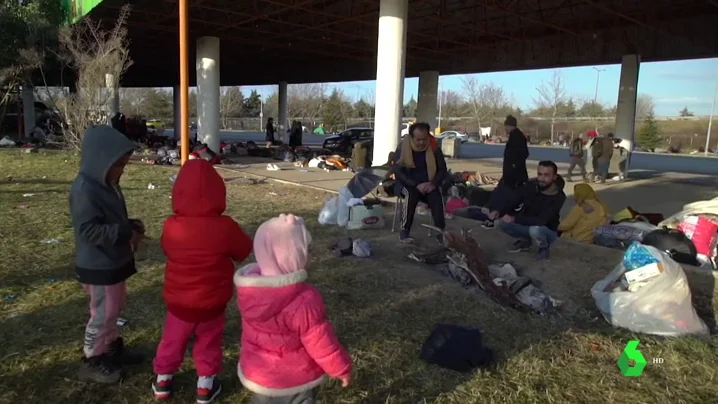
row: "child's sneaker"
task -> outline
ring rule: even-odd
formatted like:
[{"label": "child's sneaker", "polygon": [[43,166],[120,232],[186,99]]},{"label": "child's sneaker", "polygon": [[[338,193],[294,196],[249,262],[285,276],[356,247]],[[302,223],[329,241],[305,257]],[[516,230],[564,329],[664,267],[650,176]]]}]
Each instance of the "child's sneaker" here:
[{"label": "child's sneaker", "polygon": [[97,383],[102,384],[114,384],[118,383],[122,380],[123,374],[122,370],[104,355],[89,358],[83,357],[82,359],[83,363],[78,373],[78,377],[80,381]]},{"label": "child's sneaker", "polygon": [[173,384],[173,375],[158,375],[152,385],[152,389],[155,399],[162,400],[171,398],[172,394]]},{"label": "child's sneaker", "polygon": [[221,384],[218,378],[214,376],[207,377],[199,377],[197,382],[196,399],[196,404],[207,404],[212,403],[217,396],[221,393]]}]

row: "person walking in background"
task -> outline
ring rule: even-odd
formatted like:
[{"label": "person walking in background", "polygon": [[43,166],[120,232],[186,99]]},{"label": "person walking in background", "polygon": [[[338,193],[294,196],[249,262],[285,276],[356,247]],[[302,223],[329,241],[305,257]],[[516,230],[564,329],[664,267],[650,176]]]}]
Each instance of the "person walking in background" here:
[{"label": "person walking in background", "polygon": [[584,153],[583,134],[579,133],[578,137],[572,141],[569,150],[570,160],[570,164],[568,170],[567,181],[572,183],[572,176],[574,168],[577,166],[580,168],[582,180],[586,181],[586,163],[584,159]]},{"label": "person walking in background", "polygon": [[517,120],[513,115],[508,115],[504,121],[505,130],[508,135],[508,140],[504,149],[503,166],[501,182],[506,186],[513,188],[518,188],[528,180],[526,161],[529,155],[527,140],[523,133],[517,126]]},{"label": "person walking in background", "polygon": [[608,177],[611,159],[613,155],[614,145],[613,141],[614,137],[613,133],[609,133],[606,138],[600,137],[598,138],[599,142],[600,153],[597,159],[597,181],[602,184],[605,183]]},{"label": "person walking in background", "polygon": [[587,134],[588,140],[586,144],[586,152],[587,174],[587,180],[592,182],[597,174],[598,172],[598,157],[601,152],[601,148],[596,144],[601,142],[598,139],[598,133],[595,131],[588,131]]},{"label": "person walking in background", "polygon": [[267,121],[266,126],[266,134],[265,138],[266,142],[274,143],[275,139],[275,129],[273,123],[273,118],[269,117]]}]

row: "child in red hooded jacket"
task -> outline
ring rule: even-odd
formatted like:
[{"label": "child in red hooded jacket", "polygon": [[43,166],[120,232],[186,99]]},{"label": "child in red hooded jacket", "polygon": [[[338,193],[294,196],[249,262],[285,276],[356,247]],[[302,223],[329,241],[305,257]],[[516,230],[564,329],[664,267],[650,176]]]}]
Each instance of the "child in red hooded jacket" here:
[{"label": "child in red hooded jacket", "polygon": [[226,208],[226,188],[223,180],[210,163],[204,160],[192,160],[185,163],[180,170],[172,191],[172,206],[174,214],[166,219],[163,228],[161,246],[167,258],[163,295],[168,311],[161,340],[154,361],[154,372],[158,375],[152,386],[155,397],[159,399],[169,398],[172,394],[173,374],[180,368],[190,337],[194,336],[194,345],[192,354],[198,374],[197,391],[197,404],[211,403],[221,391],[221,385],[216,376],[220,373],[223,359],[222,345],[226,305],[233,295],[233,275],[235,268],[234,262],[240,262],[248,257],[252,249],[252,241],[232,218],[223,214]]},{"label": "child in red hooded jacket", "polygon": [[303,403],[314,404],[317,388],[323,380],[325,374],[341,380],[343,388],[349,386],[352,370],[351,358],[337,339],[329,322],[326,317],[324,304],[318,291],[307,282],[308,247],[311,242],[311,237],[301,218],[290,215],[281,215],[262,224],[255,234],[254,251],[257,262],[239,269],[234,276],[237,293],[238,305],[242,318],[241,348],[238,375],[244,387],[255,393],[251,403],[260,404]]}]

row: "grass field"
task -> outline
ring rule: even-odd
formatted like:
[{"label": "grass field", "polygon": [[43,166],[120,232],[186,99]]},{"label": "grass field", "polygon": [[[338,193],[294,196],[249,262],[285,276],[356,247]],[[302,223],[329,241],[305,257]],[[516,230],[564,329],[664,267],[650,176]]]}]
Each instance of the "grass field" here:
[{"label": "grass field", "polygon": [[[407,259],[390,232],[352,232],[368,239],[375,247],[375,258],[334,258],[326,248],[346,231],[316,225],[316,216],[325,196],[313,190],[286,185],[246,184],[240,180],[228,182],[229,212],[252,234],[262,221],[287,210],[306,217],[314,238],[310,278],[323,294],[336,332],[351,352],[355,365],[355,379],[350,389],[342,389],[334,380],[324,385],[319,397],[321,403],[455,403],[712,403],[718,398],[716,340],[700,341],[689,338],[662,340],[640,336],[642,349],[650,364],[638,379],[621,376],[615,363],[627,341],[637,336],[609,327],[590,306],[576,315],[543,317],[523,314],[502,308],[483,296],[468,292],[454,282]],[[118,386],[93,386],[74,380],[80,361],[83,329],[87,316],[87,299],[74,279],[72,235],[68,217],[67,190],[77,170],[77,157],[64,154],[21,154],[16,150],[0,151],[0,320],[0,403],[79,403],[88,404],[153,402],[150,385],[153,376],[150,362],[127,370],[130,375]],[[170,211],[170,178],[177,168],[130,165],[122,182],[131,215],[144,219],[152,240],[138,254],[139,273],[129,280],[128,307],[124,316],[130,321],[123,331],[127,343],[152,355],[160,336],[164,310],[161,294],[164,257],[157,244],[162,221]],[[420,346],[435,324],[444,322],[478,327],[485,331],[486,343],[498,353],[496,365],[466,376],[424,364],[418,357]],[[243,403],[250,399],[236,378],[239,328],[235,303],[228,308],[223,379],[225,390],[221,403]],[[195,378],[189,357],[175,383],[181,388],[173,402],[193,403]],[[652,358],[663,358],[663,364],[651,364]],[[54,244],[43,243],[49,239],[59,240]],[[160,187],[149,190],[150,183]]]}]

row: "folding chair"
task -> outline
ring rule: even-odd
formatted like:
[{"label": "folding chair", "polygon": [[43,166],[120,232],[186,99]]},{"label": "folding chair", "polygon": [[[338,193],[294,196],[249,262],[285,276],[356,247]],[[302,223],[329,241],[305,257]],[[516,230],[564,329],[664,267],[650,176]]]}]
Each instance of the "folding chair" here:
[{"label": "folding chair", "polygon": [[[402,192],[396,196],[395,204],[395,208],[391,231],[394,232],[396,231],[397,221],[399,221],[399,217],[404,215],[404,203],[403,199],[409,196],[405,193],[405,188],[402,188]],[[445,211],[445,203],[444,199],[443,194],[439,188],[441,196],[442,204],[442,211],[446,212]],[[430,225],[434,226],[433,220],[433,216],[429,215],[430,217]],[[432,231],[433,230],[429,229],[428,234],[430,236],[432,235]],[[401,225],[400,221],[398,225]]]}]

